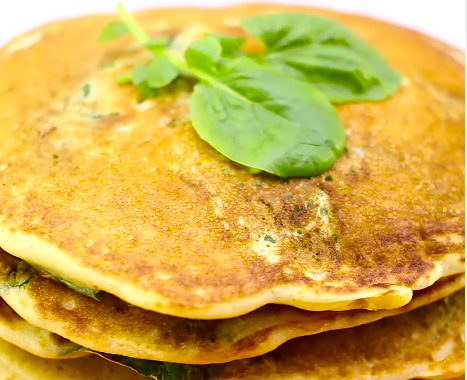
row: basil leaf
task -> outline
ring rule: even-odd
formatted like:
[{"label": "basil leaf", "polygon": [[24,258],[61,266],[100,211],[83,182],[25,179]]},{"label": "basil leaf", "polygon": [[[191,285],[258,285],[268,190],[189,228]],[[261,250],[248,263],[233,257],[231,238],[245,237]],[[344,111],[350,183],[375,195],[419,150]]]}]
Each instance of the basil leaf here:
[{"label": "basil leaf", "polygon": [[246,38],[242,37],[236,36],[220,33],[207,33],[207,36],[217,39],[221,45],[222,57],[229,58],[233,58],[239,55],[241,46],[246,42]]},{"label": "basil leaf", "polygon": [[107,42],[118,38],[122,36],[123,35],[128,33],[128,29],[126,25],[122,22],[117,21],[113,21],[109,23],[102,29],[99,39],[100,42]]},{"label": "basil leaf", "polygon": [[163,55],[158,56],[150,63],[149,68],[148,79],[148,83],[151,88],[159,88],[164,87],[171,83],[174,79],[178,77],[179,72],[173,65],[167,55],[163,54]]},{"label": "basil leaf", "polygon": [[228,158],[243,165],[262,170],[282,177],[307,176],[317,175],[330,168],[345,149],[345,137],[344,128],[336,112],[323,93],[311,85],[263,65],[258,64],[246,58],[237,58],[230,63],[229,74],[215,78],[194,73],[206,82],[196,85],[190,103],[190,112],[193,125],[200,137]]},{"label": "basil leaf", "polygon": [[381,100],[394,94],[401,82],[401,75],[389,66],[382,55],[354,34],[342,24],[327,18],[299,13],[274,14],[254,16],[241,20],[242,27],[248,32],[261,40],[265,46],[265,52],[257,57],[257,60],[271,65],[280,70],[310,81],[315,84],[326,93],[330,100],[337,103],[359,100]]}]

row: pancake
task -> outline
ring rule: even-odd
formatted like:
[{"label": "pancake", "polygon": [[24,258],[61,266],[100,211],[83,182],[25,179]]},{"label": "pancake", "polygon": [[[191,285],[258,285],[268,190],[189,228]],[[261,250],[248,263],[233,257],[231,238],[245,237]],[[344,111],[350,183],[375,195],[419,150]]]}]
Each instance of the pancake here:
[{"label": "pancake", "polygon": [[[298,338],[288,342],[272,352],[259,357],[222,364],[206,366],[181,365],[170,363],[147,361],[103,354],[108,360],[121,362],[139,369],[147,375],[162,380],[175,378],[181,380],[275,380],[284,379],[327,380],[354,379],[403,380],[415,377],[420,378],[447,379],[461,375],[465,370],[465,339],[464,335],[465,321],[465,291],[463,290],[441,300],[409,312],[358,327],[323,333],[309,337]],[[0,375],[5,371],[10,371],[19,378],[32,379],[72,379],[70,373],[82,376],[82,380],[99,378],[82,372],[90,367],[94,369],[90,373],[111,380],[113,376],[105,377],[111,368],[89,357],[77,359],[60,361],[36,358],[0,339]],[[120,370],[116,367],[111,371],[120,374]],[[76,374],[76,368],[82,369]],[[121,379],[116,374],[114,379]],[[153,374],[163,375],[158,377]]]},{"label": "pancake", "polygon": [[[210,366],[165,366],[183,380],[280,380],[286,379],[315,380],[373,380],[404,380],[413,378],[436,379],[447,379],[459,376],[465,372],[465,291],[462,290],[446,298],[413,311],[350,329],[328,332],[308,337],[297,338],[284,344],[275,351],[259,357]],[[151,362],[143,364],[138,363],[139,369],[146,370],[151,366]],[[219,376],[209,376],[215,372]],[[111,360],[122,360],[116,357]]]},{"label": "pancake", "polygon": [[147,58],[128,37],[108,45],[97,42],[101,28],[115,16],[90,16],[52,23],[14,39],[0,51],[0,246],[11,254],[55,274],[77,286],[108,292],[135,306],[165,314],[196,319],[229,318],[242,315],[269,303],[285,304],[312,311],[398,308],[410,302],[414,290],[425,289],[442,277],[464,272],[464,67],[449,47],[415,32],[372,19],[318,9],[263,5],[243,5],[219,9],[159,9],[143,11],[136,16],[153,37],[178,34],[182,40],[198,37],[204,29],[239,34],[238,17],[267,12],[294,10],[331,17],[345,24],[385,55],[390,64],[404,75],[403,86],[393,98],[384,102],[340,105],[338,111],[348,133],[347,151],[326,174],[308,179],[281,179],[265,174],[253,174],[222,156],[198,137],[187,118],[190,83],[182,79],[153,100],[138,104],[132,87],[119,88],[114,77]]},{"label": "pancake", "polygon": [[143,380],[148,378],[139,375],[133,371],[120,365],[114,364],[100,358],[94,355],[90,355],[84,358],[74,359],[55,360],[40,358],[30,354],[11,344],[0,339],[0,379],[3,380]]},{"label": "pancake", "polygon": [[0,298],[0,339],[1,339],[13,344],[34,355],[46,358],[73,358],[87,355],[87,353],[80,351],[81,347],[61,337],[46,330],[39,328],[28,323],[18,315]]},{"label": "pancake", "polygon": [[0,253],[0,296],[20,315],[33,325],[55,333],[89,349],[114,354],[145,359],[192,364],[204,364],[221,363],[261,355],[273,350],[286,341],[296,337],[315,334],[326,331],[353,327],[405,312],[435,301],[459,290],[465,286],[464,275],[452,276],[439,281],[427,289],[415,292],[415,297],[407,306],[397,309],[373,312],[362,310],[342,312],[310,312],[283,305],[268,305],[246,315],[226,320],[190,320],[165,315],[130,306],[110,294],[101,294],[99,302],[76,292],[63,284],[39,275],[27,264],[5,253]]}]

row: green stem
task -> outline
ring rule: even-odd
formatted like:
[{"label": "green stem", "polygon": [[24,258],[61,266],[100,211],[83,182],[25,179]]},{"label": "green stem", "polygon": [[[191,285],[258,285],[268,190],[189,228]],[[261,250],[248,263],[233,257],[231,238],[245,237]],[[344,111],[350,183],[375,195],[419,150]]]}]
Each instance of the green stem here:
[{"label": "green stem", "polygon": [[149,42],[149,38],[143,30],[137,23],[133,17],[124,6],[121,1],[118,1],[116,7],[118,13],[123,21],[127,26],[132,35],[134,36],[138,43],[144,46]]},{"label": "green stem", "polygon": [[173,54],[166,53],[169,58],[171,62],[179,71],[184,72],[191,73],[191,70],[188,69],[184,61]]}]

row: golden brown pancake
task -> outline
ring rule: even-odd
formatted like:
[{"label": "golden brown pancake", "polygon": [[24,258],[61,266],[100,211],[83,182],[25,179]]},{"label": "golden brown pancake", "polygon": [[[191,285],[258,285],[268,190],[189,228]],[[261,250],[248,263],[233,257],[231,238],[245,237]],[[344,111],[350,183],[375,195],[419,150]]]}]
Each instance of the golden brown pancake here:
[{"label": "golden brown pancake", "polygon": [[[60,335],[80,345],[97,351],[145,359],[193,364],[204,364],[221,363],[261,355],[273,350],[286,341],[296,337],[315,334],[325,331],[354,327],[406,312],[452,294],[465,286],[464,275],[456,275],[441,280],[425,290],[416,291],[414,299],[403,308],[373,312],[362,310],[355,310],[343,312],[310,312],[283,305],[268,305],[246,315],[226,320],[191,320],[164,315],[131,306],[109,294],[100,294],[100,301],[96,301],[69,288],[63,284],[39,275],[28,265],[0,250],[0,295],[16,312],[33,325]],[[18,337],[23,343],[29,340]],[[22,325],[30,325],[21,319]]]},{"label": "golden brown pancake", "polygon": [[197,136],[187,116],[190,84],[183,79],[154,99],[138,105],[134,89],[117,86],[114,77],[148,58],[129,37],[109,45],[97,42],[101,28],[115,16],[90,16],[53,23],[13,39],[0,53],[0,246],[11,254],[42,267],[75,284],[111,293],[128,303],[157,312],[183,317],[207,319],[237,317],[269,303],[285,304],[313,311],[359,309],[394,309],[409,303],[414,290],[424,289],[443,277],[464,271],[464,67],[448,47],[415,32],[377,20],[318,9],[265,5],[245,5],[219,9],[153,9],[136,15],[151,36],[180,34],[188,39],[198,37],[204,29],[239,34],[238,18],[259,13],[294,10],[331,17],[345,24],[383,54],[404,77],[403,86],[392,99],[381,103],[348,104],[337,107],[348,134],[348,151],[329,172],[313,178],[281,180],[266,174],[254,175],[217,153]]},{"label": "golden brown pancake", "polygon": [[[377,380],[405,380],[413,378],[446,379],[457,377],[465,372],[465,291],[462,290],[444,299],[407,313],[350,329],[339,330],[296,339],[288,342],[272,352],[256,358],[209,366],[166,366],[172,375],[177,374],[178,378],[185,380],[300,380]],[[139,369],[147,370],[146,366],[140,364]]]},{"label": "golden brown pancake", "polygon": [[[283,345],[275,351],[259,357],[222,364],[207,366],[180,365],[160,362],[139,362],[115,356],[108,359],[131,364],[145,371],[149,368],[163,369],[162,373],[173,377],[177,380],[278,380],[286,379],[321,380],[359,379],[364,380],[405,380],[414,377],[421,378],[446,379],[458,376],[465,372],[465,315],[465,291],[463,290],[434,303],[400,315],[350,329],[345,329],[292,340]],[[71,379],[70,372],[82,376],[83,380],[96,378],[96,374],[110,380],[114,378],[109,375],[110,370],[120,374],[118,367],[101,366],[90,358],[57,361],[38,358],[26,353],[0,339],[0,372],[10,370],[13,374],[25,376],[26,379]],[[163,380],[168,377],[153,377]],[[114,374],[116,380],[121,378]],[[52,377],[44,376],[45,372]],[[81,368],[77,374],[76,368]]]}]

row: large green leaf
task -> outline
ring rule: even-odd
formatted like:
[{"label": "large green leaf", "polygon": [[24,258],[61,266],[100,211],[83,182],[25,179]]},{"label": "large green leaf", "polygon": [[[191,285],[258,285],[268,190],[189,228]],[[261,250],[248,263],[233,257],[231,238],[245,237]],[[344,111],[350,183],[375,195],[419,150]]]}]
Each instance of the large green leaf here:
[{"label": "large green leaf", "polygon": [[[229,73],[218,77],[196,75],[204,81],[196,86],[190,104],[190,111],[193,124],[200,137],[228,158],[243,165],[285,177],[318,175],[331,167],[345,149],[345,137],[344,128],[335,110],[321,91],[309,84],[252,61],[246,58],[232,60],[229,69]],[[197,67],[192,64],[192,69],[203,71],[203,66]]]},{"label": "large green leaf", "polygon": [[299,13],[281,13],[279,14],[262,15],[246,18],[241,21],[243,27],[247,32],[260,39],[265,45],[265,52],[255,58],[259,61],[266,63],[282,71],[310,81],[324,91],[331,101],[337,103],[362,100],[371,101],[381,100],[393,95],[401,83],[401,75],[390,67],[382,55],[342,24],[327,18]]}]

